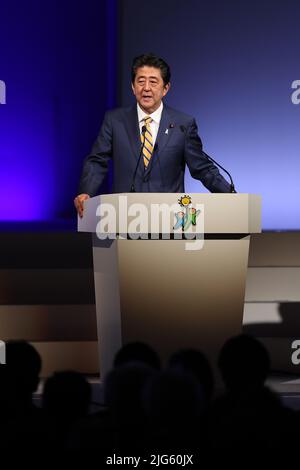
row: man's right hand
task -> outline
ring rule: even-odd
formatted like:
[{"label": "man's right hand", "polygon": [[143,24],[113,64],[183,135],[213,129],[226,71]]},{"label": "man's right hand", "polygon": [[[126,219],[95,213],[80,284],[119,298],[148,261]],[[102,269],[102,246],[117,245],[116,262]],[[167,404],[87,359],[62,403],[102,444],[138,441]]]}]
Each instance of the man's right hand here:
[{"label": "man's right hand", "polygon": [[78,213],[78,214],[81,218],[83,217],[84,205],[84,201],[90,198],[91,197],[87,194],[79,194],[74,200],[74,204]]}]

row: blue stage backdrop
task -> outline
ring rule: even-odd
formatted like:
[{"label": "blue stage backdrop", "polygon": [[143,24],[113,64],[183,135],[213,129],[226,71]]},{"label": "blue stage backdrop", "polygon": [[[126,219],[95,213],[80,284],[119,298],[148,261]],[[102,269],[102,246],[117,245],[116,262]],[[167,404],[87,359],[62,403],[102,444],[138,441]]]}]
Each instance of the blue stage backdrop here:
[{"label": "blue stage backdrop", "polygon": [[[132,57],[145,51],[152,51],[166,58],[172,69],[172,87],[167,99],[169,104],[195,116],[206,151],[231,171],[238,191],[261,194],[263,198],[263,229],[300,229],[299,186],[300,161],[299,157],[300,83],[299,60],[300,53],[299,30],[300,0],[261,0],[257,1],[223,0],[189,0],[182,2],[171,0],[153,0],[146,6],[137,0],[51,0],[37,1],[2,0],[0,18],[0,181],[1,195],[0,220],[49,220],[55,222],[74,217],[72,201],[76,192],[83,159],[89,151],[98,131],[105,110],[115,105],[116,78],[119,80],[119,105],[133,103],[130,88],[130,68]],[[187,177],[187,192],[206,191],[201,184]],[[116,57],[118,44],[120,62],[117,70]]]},{"label": "blue stage backdrop", "polygon": [[0,20],[0,157],[1,161],[0,180],[1,200],[0,221],[26,221],[49,220],[54,225],[60,220],[76,217],[72,202],[77,192],[78,182],[84,156],[89,152],[100,126],[105,110],[115,105],[115,80],[116,2],[112,0],[42,0],[29,0],[25,2],[17,0],[1,0]]},{"label": "blue stage backdrop", "polygon": [[[300,229],[300,187],[299,183],[300,165],[300,74],[299,63],[300,51],[299,30],[300,0],[262,0],[252,1],[230,0],[188,0],[182,3],[171,0],[152,0],[148,9],[142,9],[139,0],[121,1],[122,35],[121,68],[120,96],[122,104],[127,105],[132,102],[129,71],[132,57],[146,51],[151,51],[165,58],[170,64],[172,72],[172,87],[166,100],[167,104],[196,116],[205,151],[217,160],[232,173],[238,192],[262,194],[263,202],[263,229]],[[199,192],[205,189],[188,175],[186,183],[186,192]]]}]

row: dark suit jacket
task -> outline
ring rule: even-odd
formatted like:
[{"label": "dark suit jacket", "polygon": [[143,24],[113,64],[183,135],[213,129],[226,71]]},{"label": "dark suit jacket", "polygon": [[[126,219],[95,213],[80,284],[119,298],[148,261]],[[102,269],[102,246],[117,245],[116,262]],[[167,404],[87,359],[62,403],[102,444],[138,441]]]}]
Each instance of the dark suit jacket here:
[{"label": "dark suit jacket", "polygon": [[[183,113],[164,105],[154,151],[147,170],[144,169],[143,158],[140,159],[135,181],[135,192],[161,192],[184,193],[184,172],[187,165],[193,177],[201,181],[203,185],[212,192],[230,192],[230,185],[219,172],[216,166],[205,157],[202,151],[202,144],[197,129],[195,119]],[[113,193],[130,192],[133,177],[140,153],[141,144],[136,105],[130,108],[121,108],[109,111],[106,114],[99,134],[91,153],[85,160],[79,188],[79,194],[84,193],[94,196],[99,193],[99,189],[108,171],[109,159],[113,160],[114,173],[113,180]]]}]

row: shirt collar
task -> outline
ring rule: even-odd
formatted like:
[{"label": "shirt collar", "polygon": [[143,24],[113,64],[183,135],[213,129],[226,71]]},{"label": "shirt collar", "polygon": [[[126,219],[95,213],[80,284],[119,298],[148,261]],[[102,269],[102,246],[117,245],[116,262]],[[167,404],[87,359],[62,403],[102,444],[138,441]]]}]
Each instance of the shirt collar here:
[{"label": "shirt collar", "polygon": [[151,114],[146,114],[140,107],[138,103],[137,104],[138,121],[141,122],[145,117],[146,116],[150,116],[155,123],[160,124],[161,116],[163,108],[163,103],[161,100],[161,103],[157,110]]}]

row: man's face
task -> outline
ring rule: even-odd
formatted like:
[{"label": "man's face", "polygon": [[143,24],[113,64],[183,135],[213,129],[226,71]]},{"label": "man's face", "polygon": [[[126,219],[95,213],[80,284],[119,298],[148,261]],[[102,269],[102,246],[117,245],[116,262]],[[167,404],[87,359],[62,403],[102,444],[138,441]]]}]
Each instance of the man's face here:
[{"label": "man's face", "polygon": [[148,66],[144,66],[137,69],[137,72],[135,78],[134,83],[132,83],[132,89],[135,96],[141,108],[145,113],[150,114],[154,112],[160,106],[162,98],[166,95],[170,87],[170,84],[165,85],[162,78],[160,69],[158,68]]}]

